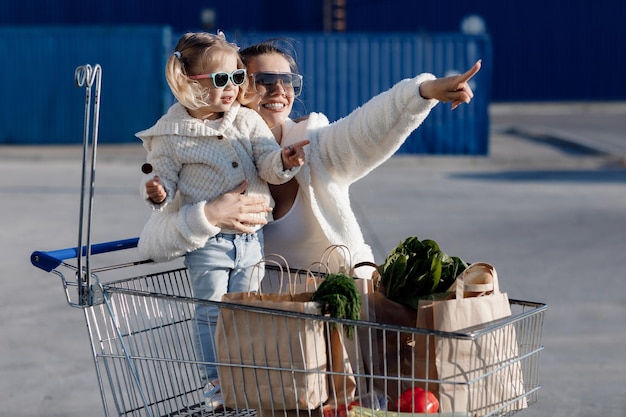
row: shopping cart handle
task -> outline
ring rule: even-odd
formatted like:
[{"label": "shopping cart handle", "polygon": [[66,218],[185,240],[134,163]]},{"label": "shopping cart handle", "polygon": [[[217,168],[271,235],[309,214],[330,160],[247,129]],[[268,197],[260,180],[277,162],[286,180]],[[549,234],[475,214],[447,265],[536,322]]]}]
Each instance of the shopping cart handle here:
[{"label": "shopping cart handle", "polygon": [[[50,272],[60,265],[64,260],[78,257],[78,247],[69,248],[50,251],[36,251],[31,254],[31,263],[35,266],[47,272]],[[137,247],[139,237],[100,243],[91,245],[91,254],[99,254],[121,250],[129,249]],[[86,246],[82,246],[82,256],[86,256]]]}]

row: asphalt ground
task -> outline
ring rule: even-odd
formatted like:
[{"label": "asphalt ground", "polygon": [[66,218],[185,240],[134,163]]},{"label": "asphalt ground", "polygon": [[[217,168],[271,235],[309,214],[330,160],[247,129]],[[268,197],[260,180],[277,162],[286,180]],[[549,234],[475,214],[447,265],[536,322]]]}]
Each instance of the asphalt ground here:
[{"label": "asphalt ground", "polygon": [[[409,236],[436,240],[445,252],[467,260],[491,262],[498,271],[501,287],[511,298],[549,303],[542,334],[545,348],[541,356],[539,401],[519,415],[527,417],[623,417],[626,407],[626,291],[624,265],[626,246],[626,107],[624,103],[573,103],[559,104],[496,105],[491,108],[490,156],[484,157],[396,156],[352,187],[353,205],[379,264],[400,241]],[[0,197],[4,222],[0,247],[2,288],[0,292],[0,416],[22,417],[41,416],[51,417],[100,416],[103,412],[83,313],[67,305],[60,279],[33,267],[29,260],[32,251],[75,247],[78,235],[81,163],[80,147],[0,147]],[[92,243],[137,236],[150,213],[138,197],[139,167],[143,161],[143,150],[137,145],[98,148]]]}]

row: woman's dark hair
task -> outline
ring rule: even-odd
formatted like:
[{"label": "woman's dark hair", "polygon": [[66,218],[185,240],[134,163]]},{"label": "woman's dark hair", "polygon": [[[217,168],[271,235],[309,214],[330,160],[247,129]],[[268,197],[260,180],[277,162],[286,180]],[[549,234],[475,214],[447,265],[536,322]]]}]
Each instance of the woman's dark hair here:
[{"label": "woman's dark hair", "polygon": [[250,60],[261,55],[272,54],[280,54],[288,63],[292,73],[299,73],[298,67],[294,57],[278,45],[284,43],[290,44],[288,40],[276,38],[278,39],[272,39],[255,44],[239,51],[240,56],[245,66],[247,66]]}]

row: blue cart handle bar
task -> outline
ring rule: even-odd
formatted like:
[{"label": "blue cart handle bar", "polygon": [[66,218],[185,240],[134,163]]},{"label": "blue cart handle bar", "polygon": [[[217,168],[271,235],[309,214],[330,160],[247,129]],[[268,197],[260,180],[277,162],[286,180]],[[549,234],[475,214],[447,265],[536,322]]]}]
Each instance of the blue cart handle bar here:
[{"label": "blue cart handle bar", "polygon": [[[78,257],[78,247],[48,251],[36,251],[31,254],[31,263],[35,266],[47,272],[50,272],[58,267],[64,260]],[[137,247],[139,237],[100,243],[91,245],[91,254],[99,254],[134,248]],[[86,256],[87,252],[87,246],[82,246],[81,256]]]}]

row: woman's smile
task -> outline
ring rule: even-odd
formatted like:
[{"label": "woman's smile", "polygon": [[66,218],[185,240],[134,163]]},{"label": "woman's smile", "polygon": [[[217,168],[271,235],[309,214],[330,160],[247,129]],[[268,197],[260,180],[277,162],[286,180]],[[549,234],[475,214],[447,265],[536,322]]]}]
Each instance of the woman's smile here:
[{"label": "woman's smile", "polygon": [[262,104],[262,107],[271,110],[283,110],[286,105],[283,103],[275,102],[272,102],[268,103]]}]

